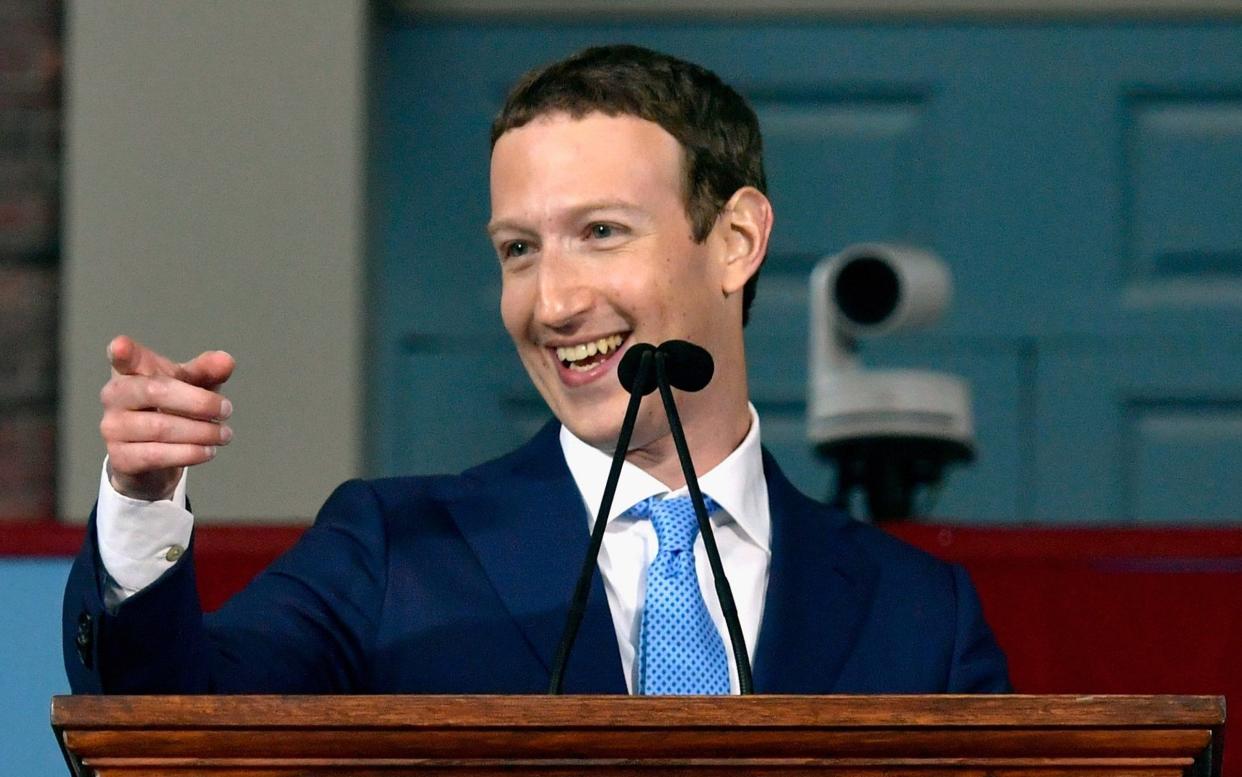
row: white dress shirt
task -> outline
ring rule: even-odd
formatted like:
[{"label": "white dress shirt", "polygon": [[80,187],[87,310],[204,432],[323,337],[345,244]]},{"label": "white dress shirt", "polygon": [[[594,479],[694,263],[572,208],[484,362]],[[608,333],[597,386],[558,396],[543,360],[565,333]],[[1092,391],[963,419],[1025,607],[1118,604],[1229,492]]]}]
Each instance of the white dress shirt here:
[{"label": "white dress shirt", "polygon": [[[699,478],[700,490],[723,508],[711,516],[714,535],[734,598],[749,657],[753,660],[764,608],[770,560],[770,512],[760,444],[759,418],[751,405],[751,427],[740,445],[722,462]],[[652,495],[680,496],[689,493],[685,487],[673,491],[639,467],[625,462],[609,515],[598,563],[613,620],[627,687],[633,693],[638,645],[647,571],[659,546],[652,522],[624,515],[629,508]],[[582,441],[562,426],[560,439],[565,458],[586,505],[589,529],[593,525],[602,497],[612,457]],[[707,608],[724,642],[733,692],[738,693],[737,668],[702,537],[697,535],[694,548],[697,574]]]},{"label": "white dress shirt", "polygon": [[[699,478],[701,490],[722,507],[711,518],[714,534],[736,604],[748,652],[752,660],[762,618],[770,563],[770,513],[761,456],[759,418],[750,405],[751,426],[744,440],[724,461]],[[99,553],[110,582],[105,588],[105,603],[113,607],[152,583],[174,564],[189,543],[194,519],[186,507],[186,474],[182,476],[171,499],[151,502],[124,497],[112,488],[105,459],[100,485],[96,519]],[[685,487],[673,491],[637,466],[624,463],[598,561],[613,620],[627,687],[632,693],[647,569],[655,558],[658,543],[652,523],[624,515],[636,503],[654,495],[680,496],[688,492]],[[562,427],[559,442],[584,504],[585,528],[589,534],[600,504],[612,457],[590,446]],[[738,691],[737,668],[701,535],[695,541],[696,570],[707,607],[725,643],[733,693]]]},{"label": "white dress shirt", "polygon": [[112,487],[108,473],[108,461],[106,457],[102,470],[96,512],[97,545],[108,579],[104,588],[104,601],[107,606],[114,607],[153,582],[172,566],[189,544],[193,526],[193,515],[186,509],[187,467],[183,473],[170,499],[151,501],[135,499],[122,495]]}]

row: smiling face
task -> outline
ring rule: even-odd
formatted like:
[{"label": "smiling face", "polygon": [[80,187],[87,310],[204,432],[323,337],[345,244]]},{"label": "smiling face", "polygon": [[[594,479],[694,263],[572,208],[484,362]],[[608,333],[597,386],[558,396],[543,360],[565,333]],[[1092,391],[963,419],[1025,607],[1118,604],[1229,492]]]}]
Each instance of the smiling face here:
[{"label": "smiling face", "polygon": [[[633,116],[592,113],[580,118],[553,112],[503,134],[494,145],[491,168],[492,217],[488,230],[500,260],[502,276],[502,318],[531,379],[557,418],[579,437],[604,450],[614,445],[628,398],[616,379],[616,364],[631,344],[682,338],[706,347],[716,359],[716,377],[703,392],[678,396],[679,407],[692,447],[712,446],[715,437],[734,437],[724,455],[740,440],[748,425],[739,292],[744,268],[732,260],[738,240],[723,217],[703,242],[696,244],[685,208],[683,154],[680,144],[659,125]],[[668,429],[654,394],[645,400],[631,449],[658,448]]]}]

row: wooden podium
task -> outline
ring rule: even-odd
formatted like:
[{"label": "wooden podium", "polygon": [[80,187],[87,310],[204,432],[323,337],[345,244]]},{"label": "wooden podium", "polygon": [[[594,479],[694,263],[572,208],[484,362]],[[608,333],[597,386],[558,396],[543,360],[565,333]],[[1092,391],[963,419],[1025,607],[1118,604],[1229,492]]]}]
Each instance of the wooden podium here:
[{"label": "wooden podium", "polygon": [[57,696],[52,701],[52,725],[74,776],[151,777],[158,775],[216,775],[282,777],[297,775],[723,775],[1016,775],[1115,775],[1220,777],[1224,698],[1173,696],[1014,696],[767,696],[670,698],[582,696],[130,696]]}]

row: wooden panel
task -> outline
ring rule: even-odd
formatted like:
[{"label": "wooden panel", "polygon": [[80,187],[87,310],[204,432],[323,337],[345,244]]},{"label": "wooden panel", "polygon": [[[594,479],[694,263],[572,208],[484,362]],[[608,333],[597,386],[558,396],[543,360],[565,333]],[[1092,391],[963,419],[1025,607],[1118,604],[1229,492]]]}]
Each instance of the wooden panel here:
[{"label": "wooden panel", "polygon": [[[1121,481],[1127,493],[1123,497],[1136,520],[1160,523],[1204,521],[1219,521],[1242,514],[1242,478],[1237,477],[1242,457],[1242,393],[1232,400],[1162,401],[1136,401],[1125,406]],[[1221,505],[1233,505],[1231,512],[1222,512]]]},{"label": "wooden panel", "polygon": [[[764,123],[777,227],[747,337],[754,401],[765,417],[765,438],[800,488],[820,497],[830,489],[828,474],[801,439],[806,337],[805,280],[816,259],[852,242],[889,238],[913,240],[937,250],[952,268],[957,289],[953,310],[938,333],[866,349],[868,364],[956,371],[974,383],[980,447],[979,463],[952,476],[935,511],[971,521],[1097,520],[1125,515],[1236,517],[1234,491],[1188,486],[1210,481],[1216,466],[1235,467],[1242,453],[1229,438],[1169,437],[1161,423],[1127,418],[1145,402],[1234,402],[1238,352],[1218,342],[1223,333],[1242,330],[1242,91],[1242,24],[1224,23],[912,23],[879,25],[781,20],[673,25],[636,19],[571,25],[426,22],[392,26],[381,39],[381,106],[378,127],[373,397],[372,471],[378,474],[449,469],[502,448],[542,416],[509,357],[496,311],[497,273],[480,229],[486,218],[486,127],[507,83],[525,69],[593,43],[626,39],[703,62],[753,99]],[[477,439],[463,445],[459,417]]]},{"label": "wooden panel", "polygon": [[1019,696],[855,697],[402,697],[233,697],[58,697],[53,700],[52,723],[75,758],[112,774],[155,773],[162,764],[220,774],[302,769],[353,774],[390,769],[421,773],[486,773],[509,766],[531,773],[650,774],[654,771],[692,774],[950,774],[973,773],[1050,774],[1184,774],[1199,765],[1207,776],[1216,774],[1224,699],[1208,697],[1023,697]]},{"label": "wooden panel", "polygon": [[1242,96],[1197,95],[1192,92],[1169,97],[1137,96],[1128,101],[1126,123],[1128,134],[1126,277],[1128,301],[1135,306],[1175,308],[1185,312],[1206,305],[1242,305],[1242,221],[1238,210],[1242,197]]},{"label": "wooden panel", "polygon": [[1213,338],[1166,336],[1141,343],[1117,342],[1049,349],[1041,354],[1038,371],[1038,424],[1035,432],[1038,479],[1035,515],[1046,522],[1082,516],[1108,522],[1237,521],[1240,511],[1235,474],[1242,465],[1242,431],[1238,420],[1242,399],[1242,363],[1236,358],[1242,343],[1235,334]]},{"label": "wooden panel", "polygon": [[[443,775],[469,775],[473,777],[503,777],[514,774],[537,775],[541,777],[577,777],[583,773],[584,766],[553,764],[542,762],[475,762],[449,766],[421,763],[414,765],[398,762],[376,766],[373,762],[351,762],[339,759],[329,762],[318,760],[301,761],[275,770],[246,761],[231,763],[221,769],[212,768],[212,774],[233,777],[302,777],[334,773],[343,770],[352,777],[389,777],[394,774]],[[874,773],[894,777],[908,777],[929,773],[929,769],[907,768],[894,769],[886,765],[806,761],[793,764],[786,760],[776,764],[755,760],[738,760],[727,764],[700,758],[692,763],[657,761],[644,763],[641,767],[612,763],[592,763],[589,773],[609,777],[651,773],[681,775],[729,773],[762,777],[816,777]],[[1005,767],[950,764],[939,765],[956,777],[1014,777],[1018,775],[1037,775],[1041,777],[1067,777],[1071,775],[1098,777],[1174,777],[1185,772],[1179,768],[1158,768],[1126,763],[1083,766],[1052,763]],[[109,761],[99,767],[99,777],[166,777],[170,775],[197,775],[203,773],[203,767],[195,762],[155,768],[145,761]]]},{"label": "wooden panel", "polygon": [[[1033,455],[1024,439],[1033,422],[1032,356],[1026,346],[1001,339],[980,339],[917,335],[886,342],[867,343],[862,348],[862,360],[870,366],[926,369],[957,374],[972,383],[978,456],[971,466],[949,468],[941,491],[923,494],[917,507],[921,514],[950,515],[960,522],[979,524],[1003,523],[1030,512],[1033,500],[1030,476]],[[756,336],[748,341],[752,394],[761,416],[764,442],[773,451],[786,474],[802,491],[822,500],[834,494],[835,482],[830,466],[815,455],[806,437],[805,404],[805,361],[788,357],[788,351]]]},{"label": "wooden panel", "polygon": [[794,728],[858,729],[929,725],[958,731],[985,728],[1020,730],[1034,726],[1084,730],[1138,727],[1152,729],[1210,728],[1224,721],[1224,699],[1210,696],[1175,696],[971,695],[939,694],[923,696],[883,695],[784,696],[780,695],[659,698],[639,696],[387,696],[381,705],[374,696],[192,696],[170,697],[118,696],[57,696],[52,701],[52,725],[100,728],[102,721],[119,728],[186,727],[208,724],[220,729],[283,728],[339,729],[364,722],[370,726],[409,730],[461,727],[494,730],[585,729],[645,731],[654,726],[691,730],[708,726],[725,726],[742,730]]},{"label": "wooden panel", "polygon": [[[452,474],[506,452],[527,440],[551,415],[530,382],[511,344],[502,336],[496,337],[426,339],[425,343],[407,348],[399,364],[397,380],[410,399],[401,403],[395,421],[391,459],[401,462],[407,472]],[[445,438],[426,440],[425,429],[450,429]]]},{"label": "wooden panel", "polygon": [[645,18],[671,17],[675,19],[713,17],[735,20],[741,17],[770,18],[775,15],[827,19],[885,18],[900,21],[923,19],[1031,20],[1099,18],[1160,18],[1231,17],[1242,13],[1242,8],[1229,0],[1095,0],[1089,3],[1072,0],[505,0],[391,0],[396,7],[415,18],[443,16],[469,16],[493,19],[497,14],[518,17],[579,19],[584,15],[617,17],[638,16]]},{"label": "wooden panel", "polygon": [[[668,760],[722,758],[727,754],[742,759],[870,759],[878,766],[885,753],[902,752],[903,758],[976,763],[1034,755],[1044,759],[1087,761],[1096,758],[1155,758],[1165,762],[1181,755],[1187,765],[1212,740],[1209,729],[1147,730],[1119,746],[1117,730],[1061,730],[1054,743],[1045,731],[1011,730],[974,726],[969,730],[974,741],[965,741],[962,732],[948,733],[904,724],[897,730],[852,727],[836,730],[815,726],[747,731],[725,723],[705,738],[702,723],[684,729],[659,725],[653,711],[642,727],[585,727],[578,725],[504,728],[498,725],[424,727],[411,737],[409,729],[366,726],[365,742],[348,739],[348,725],[302,732],[297,736],[264,741],[248,729],[233,725],[230,730],[177,730],[156,725],[145,730],[141,754],[146,757],[205,758],[224,752],[235,758],[374,758],[431,759],[470,758],[562,760],[571,746],[590,751],[589,760],[632,758]],[[134,751],[134,739],[109,730],[66,733],[66,745],[102,757],[120,758]],[[470,731],[469,745],[463,748],[462,729]]]},{"label": "wooden panel", "polygon": [[[929,165],[923,97],[904,84],[874,85],[851,94],[832,94],[831,84],[824,85],[825,94],[765,94],[762,85],[749,88],[763,131],[769,186],[777,219],[772,237],[771,262],[764,270],[769,273],[785,272],[784,254],[817,258],[857,240],[857,235],[871,235],[878,239],[904,239],[917,242],[929,240]],[[808,269],[793,262],[795,271]]]}]

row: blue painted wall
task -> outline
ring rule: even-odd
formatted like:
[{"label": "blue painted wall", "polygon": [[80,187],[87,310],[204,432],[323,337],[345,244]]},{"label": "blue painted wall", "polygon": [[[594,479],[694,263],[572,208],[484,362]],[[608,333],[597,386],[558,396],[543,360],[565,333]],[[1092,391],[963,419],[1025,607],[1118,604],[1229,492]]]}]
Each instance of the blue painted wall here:
[{"label": "blue painted wall", "polygon": [[508,86],[522,71],[593,43],[638,42],[706,64],[752,99],[764,127],[776,227],[748,336],[753,398],[764,420],[764,438],[795,482],[810,494],[826,495],[831,478],[803,438],[807,275],[818,258],[860,241],[903,240],[934,248],[947,260],[957,281],[957,299],[941,329],[867,347],[864,360],[875,366],[918,366],[960,373],[974,385],[979,461],[950,477],[935,513],[979,523],[1238,521],[1242,459],[1242,81],[1242,23],[755,23],[545,25],[396,22],[379,37],[372,171],[371,469],[380,474],[456,470],[513,446],[548,417],[503,334],[498,313],[499,273],[482,229],[488,217],[488,126]]},{"label": "blue painted wall", "polygon": [[[378,39],[372,202],[371,468],[375,473],[454,470],[523,440],[547,415],[504,337],[497,310],[499,276],[482,230],[487,217],[487,126],[509,83],[524,69],[594,42],[637,41],[706,63],[752,97],[765,125],[778,225],[750,336],[755,398],[764,414],[766,439],[805,491],[823,494],[828,478],[801,443],[805,277],[815,259],[861,239],[901,238],[933,246],[951,263],[959,285],[958,306],[941,332],[869,349],[869,363],[921,365],[959,372],[973,381],[982,457],[976,467],[953,478],[938,511],[981,522],[1029,519],[1228,520],[1240,514],[1242,446],[1242,26],[1201,24],[983,25],[637,25],[587,26],[393,24]],[[66,691],[59,636],[60,600],[69,560],[0,559],[0,587],[10,598],[0,638],[0,777],[65,774],[48,722],[48,697]]]},{"label": "blue painted wall", "polygon": [[63,668],[60,619],[62,594],[70,565],[69,559],[28,559],[0,558],[0,588],[7,596],[3,623],[0,627],[0,777],[38,777],[69,774],[64,761],[49,725],[49,702],[52,695],[69,692]]}]

